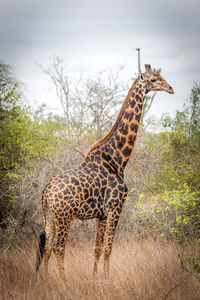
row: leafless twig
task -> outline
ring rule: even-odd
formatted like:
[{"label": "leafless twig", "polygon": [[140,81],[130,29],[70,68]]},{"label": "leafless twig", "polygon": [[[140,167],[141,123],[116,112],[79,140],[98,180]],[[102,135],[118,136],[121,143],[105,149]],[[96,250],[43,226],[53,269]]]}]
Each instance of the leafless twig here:
[{"label": "leafless twig", "polygon": [[177,285],[170,290],[164,297],[163,300],[167,299],[170,294],[177,288],[182,285],[180,284]]}]

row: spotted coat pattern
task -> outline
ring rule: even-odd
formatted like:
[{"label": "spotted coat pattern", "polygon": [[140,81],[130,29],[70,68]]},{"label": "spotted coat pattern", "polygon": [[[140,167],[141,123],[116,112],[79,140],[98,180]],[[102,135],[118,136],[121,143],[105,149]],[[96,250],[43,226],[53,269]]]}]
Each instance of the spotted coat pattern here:
[{"label": "spotted coat pattern", "polygon": [[80,165],[72,171],[57,175],[52,178],[45,188],[43,193],[42,202],[45,224],[46,239],[44,257],[44,268],[46,274],[48,262],[52,248],[57,258],[61,277],[65,279],[64,270],[64,250],[67,237],[74,218],[82,220],[96,218],[96,237],[94,253],[95,257],[93,272],[96,273],[98,262],[103,250],[104,254],[104,271],[107,276],[109,269],[109,261],[115,229],[122,211],[122,206],[128,190],[124,181],[124,170],[130,157],[136,138],[145,95],[151,90],[165,90],[170,93],[174,93],[172,89],[162,77],[157,73],[152,72],[150,66],[146,65],[146,72],[140,75],[133,84],[123,104],[116,121],[108,134],[101,140],[97,142],[89,149]]}]

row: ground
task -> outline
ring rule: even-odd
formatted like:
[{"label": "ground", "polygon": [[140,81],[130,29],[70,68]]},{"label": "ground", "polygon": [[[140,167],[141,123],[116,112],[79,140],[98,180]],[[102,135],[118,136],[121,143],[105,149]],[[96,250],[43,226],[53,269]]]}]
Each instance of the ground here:
[{"label": "ground", "polygon": [[1,284],[0,293],[0,299],[74,299],[86,299],[90,300],[99,299],[105,300],[132,299],[151,300],[164,299],[185,300],[200,299],[200,289],[198,280],[190,276],[181,269],[178,255],[183,250],[176,242],[168,241],[161,238],[156,239],[151,237],[143,239],[138,239],[131,235],[126,237],[116,237],[113,246],[113,251],[111,256],[110,271],[110,276],[109,280],[105,280],[103,274],[103,260],[101,259],[97,276],[92,278],[93,254],[93,241],[84,238],[74,239],[70,238],[66,245],[65,264],[67,281],[64,285],[59,278],[57,264],[53,254],[50,260],[48,278],[46,284],[42,278],[42,271],[37,275],[34,270],[35,264],[36,241],[32,241],[21,247],[15,247],[0,254],[0,280]]}]

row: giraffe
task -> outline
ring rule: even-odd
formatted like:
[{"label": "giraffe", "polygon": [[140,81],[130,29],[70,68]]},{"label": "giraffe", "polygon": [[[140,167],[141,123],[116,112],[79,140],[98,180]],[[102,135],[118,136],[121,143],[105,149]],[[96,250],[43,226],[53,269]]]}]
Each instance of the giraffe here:
[{"label": "giraffe", "polygon": [[149,91],[165,91],[173,95],[174,92],[171,86],[163,79],[159,73],[153,72],[150,65],[145,65],[145,72],[140,74],[131,87],[114,124],[106,136],[92,145],[77,168],[68,172],[54,176],[44,189],[42,197],[42,204],[45,227],[45,231],[40,234],[38,256],[36,266],[37,272],[44,255],[44,273],[46,278],[47,273],[48,263],[52,249],[57,259],[61,278],[65,280],[64,261],[64,253],[66,241],[73,221],[76,218],[83,220],[96,218],[96,231],[94,253],[94,259],[93,274],[95,275],[97,271],[97,267],[102,251],[104,255],[104,272],[106,277],[108,277],[109,269],[109,262],[115,230],[122,211],[122,206],[128,191],[127,187],[124,181],[124,171],[132,152],[135,142],[145,96]]}]

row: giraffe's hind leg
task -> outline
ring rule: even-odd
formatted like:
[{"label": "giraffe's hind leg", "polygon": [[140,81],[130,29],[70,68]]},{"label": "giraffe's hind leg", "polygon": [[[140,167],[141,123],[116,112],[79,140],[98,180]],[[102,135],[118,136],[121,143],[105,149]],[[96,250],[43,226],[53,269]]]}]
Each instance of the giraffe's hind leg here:
[{"label": "giraffe's hind leg", "polygon": [[53,246],[53,250],[57,259],[58,264],[59,268],[60,276],[63,280],[65,280],[64,261],[64,256],[65,246],[70,229],[73,221],[73,218],[68,218],[66,222],[65,220],[65,223],[61,225],[62,224],[56,224],[56,232],[54,241]]},{"label": "giraffe's hind leg", "polygon": [[101,219],[96,219],[96,236],[95,241],[94,256],[94,260],[93,275],[95,275],[97,271],[97,268],[100,257],[102,253],[104,238],[105,231],[106,227],[106,219],[100,220]]},{"label": "giraffe's hind leg", "polygon": [[44,271],[45,279],[47,276],[47,272],[49,259],[51,254],[53,241],[55,232],[55,227],[52,215],[49,213],[47,213],[46,216],[46,221],[45,230],[46,238],[44,252]]}]

